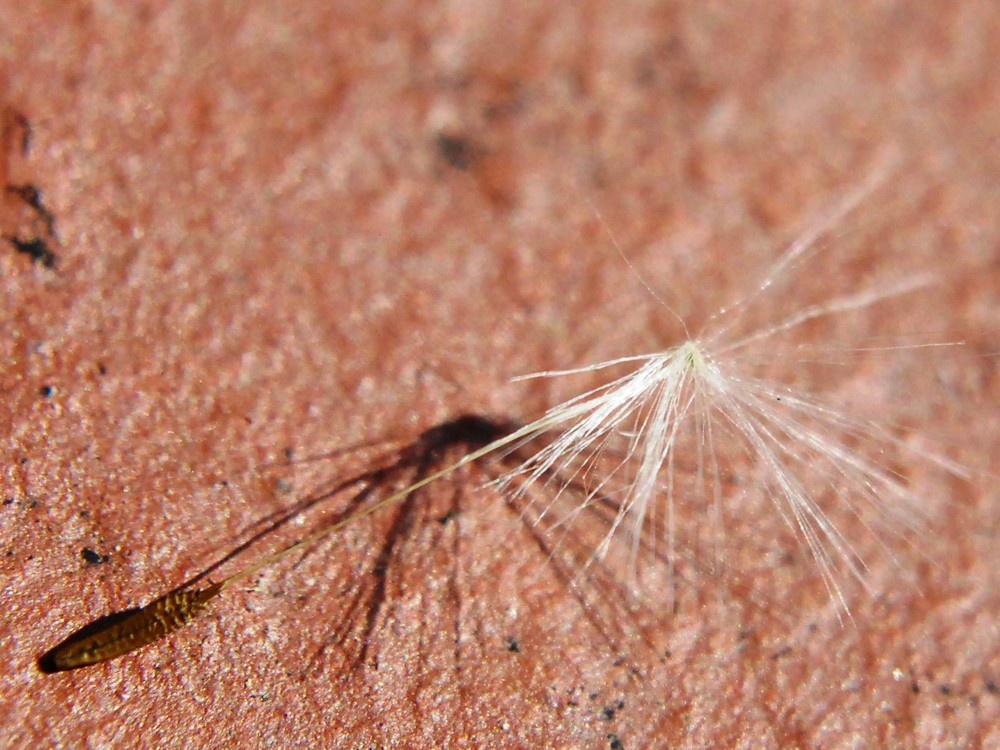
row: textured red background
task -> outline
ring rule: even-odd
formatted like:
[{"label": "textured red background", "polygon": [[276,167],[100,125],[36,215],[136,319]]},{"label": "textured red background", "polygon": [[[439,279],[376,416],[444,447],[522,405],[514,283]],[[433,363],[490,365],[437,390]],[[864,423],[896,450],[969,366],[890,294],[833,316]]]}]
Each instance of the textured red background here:
[{"label": "textured red background", "polygon": [[[76,673],[41,676],[35,657],[94,616],[147,601],[212,565],[318,482],[373,467],[370,453],[264,471],[255,466],[387,437],[403,440],[467,412],[520,421],[574,392],[574,384],[509,384],[511,376],[667,346],[680,332],[613,250],[595,207],[644,279],[681,314],[695,323],[748,287],[785,241],[859,182],[884,153],[899,155],[890,181],[838,231],[819,267],[801,277],[804,301],[827,283],[843,292],[901,264],[938,273],[941,284],[914,305],[888,305],[862,335],[911,330],[969,341],[965,349],[888,366],[878,357],[824,382],[826,389],[875,417],[919,424],[948,455],[986,472],[997,452],[998,226],[1000,71],[989,48],[1000,32],[993,2],[631,3],[368,3],[1,3],[0,103],[8,108],[0,165],[6,185],[36,184],[55,219],[54,269],[0,244],[0,390],[3,412],[0,586],[3,592],[0,743],[8,746],[197,747],[919,747],[1000,747],[1000,651],[996,482],[944,480],[916,464],[898,468],[946,505],[920,556],[874,556],[870,594],[849,586],[854,623],[843,627],[807,559],[782,567],[766,555],[781,524],[753,517],[730,539],[725,582],[681,593],[677,615],[663,612],[657,596],[622,597],[613,564],[568,589],[517,517],[481,489],[477,470],[433,490],[225,597],[191,630],[129,658]],[[8,190],[0,229],[15,237],[46,233],[38,216]],[[257,541],[258,553],[291,539],[347,501],[341,497],[297,525]],[[32,129],[26,153],[11,111],[25,115]],[[83,547],[110,558],[99,565],[83,561]],[[857,316],[834,333],[851,342]]]}]

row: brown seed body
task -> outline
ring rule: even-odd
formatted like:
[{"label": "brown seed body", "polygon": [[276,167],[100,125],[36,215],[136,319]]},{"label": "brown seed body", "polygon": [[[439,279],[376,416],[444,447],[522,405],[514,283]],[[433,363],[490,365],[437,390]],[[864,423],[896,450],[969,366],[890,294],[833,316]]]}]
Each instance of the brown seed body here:
[{"label": "brown seed body", "polygon": [[221,584],[216,584],[206,589],[183,591],[170,594],[107,625],[90,632],[81,633],[80,637],[72,636],[47,654],[43,659],[46,671],[65,671],[95,664],[121,656],[158,640],[181,628],[204,611],[209,601],[221,591]]}]

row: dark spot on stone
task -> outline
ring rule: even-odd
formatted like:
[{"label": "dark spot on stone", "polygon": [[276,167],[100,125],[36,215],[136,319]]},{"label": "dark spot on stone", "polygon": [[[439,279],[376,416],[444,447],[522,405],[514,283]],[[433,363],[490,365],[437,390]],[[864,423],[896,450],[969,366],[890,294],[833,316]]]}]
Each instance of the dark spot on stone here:
[{"label": "dark spot on stone", "polygon": [[452,167],[465,172],[470,169],[475,159],[475,150],[468,139],[464,137],[440,133],[436,139],[436,147],[442,158]]},{"label": "dark spot on stone", "polygon": [[616,734],[612,733],[608,733],[606,736],[609,741],[609,747],[613,750],[624,750],[624,745],[620,739]]},{"label": "dark spot on stone", "polygon": [[40,395],[44,398],[49,398],[53,394],[54,390],[51,385],[45,385],[40,387],[39,391]]},{"label": "dark spot on stone", "polygon": [[446,514],[436,519],[438,523],[442,525],[446,525],[450,521],[458,516],[458,511],[454,510],[449,510]]},{"label": "dark spot on stone", "polygon": [[89,564],[95,565],[104,563],[110,561],[110,555],[102,555],[87,547],[81,549],[81,557]]},{"label": "dark spot on stone", "polygon": [[6,236],[5,238],[11,243],[18,252],[29,255],[33,263],[40,263],[43,267],[51,269],[55,267],[57,258],[43,239],[36,237],[25,239],[14,236]]},{"label": "dark spot on stone", "polygon": [[48,235],[53,238],[57,238],[57,234],[55,228],[55,217],[45,206],[43,200],[41,191],[34,185],[29,183],[22,185],[8,185],[6,188],[8,192],[18,196],[25,204],[29,206],[44,223]]},{"label": "dark spot on stone", "polygon": [[31,149],[32,127],[30,122],[24,114],[9,109],[9,116],[13,123],[21,129],[20,150],[22,156],[28,156]]},{"label": "dark spot on stone", "polygon": [[29,183],[22,185],[8,185],[6,188],[9,193],[16,195],[22,199],[27,204],[37,211],[43,207],[41,191],[34,185]]},{"label": "dark spot on stone", "polygon": [[617,712],[623,709],[625,705],[623,699],[616,704],[604,706],[602,710],[602,716],[604,720],[609,721],[613,719]]},{"label": "dark spot on stone", "polygon": [[771,660],[776,660],[791,653],[793,648],[790,646],[785,646],[777,651],[771,655]]},{"label": "dark spot on stone", "polygon": [[516,638],[512,636],[508,636],[506,640],[507,646],[507,650],[512,653],[520,653],[520,646],[519,642]]}]

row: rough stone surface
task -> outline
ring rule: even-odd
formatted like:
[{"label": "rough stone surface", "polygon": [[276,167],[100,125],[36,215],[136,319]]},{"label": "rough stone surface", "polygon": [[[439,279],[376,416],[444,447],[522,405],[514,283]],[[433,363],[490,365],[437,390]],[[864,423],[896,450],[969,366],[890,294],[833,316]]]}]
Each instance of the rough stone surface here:
[{"label": "rough stone surface", "polygon": [[[3,109],[0,299],[0,586],[3,592],[0,746],[17,747],[955,748],[1000,746],[1000,602],[997,473],[1000,389],[1000,221],[998,14],[992,2],[472,2],[20,3],[0,2],[0,105]],[[915,550],[893,547],[898,563],[869,543],[869,591],[846,584],[853,620],[842,624],[814,566],[763,501],[727,517],[724,570],[691,562],[672,583],[654,563],[643,568],[638,594],[622,590],[627,570],[616,555],[572,578],[600,519],[551,554],[555,535],[526,525],[484,482],[497,465],[469,469],[224,595],[186,632],[121,660],[75,672],[41,675],[35,659],[70,632],[104,613],[149,602],[253,541],[210,575],[214,580],[342,512],[366,486],[377,494],[448,460],[488,432],[480,422],[447,445],[412,440],[464,414],[519,422],[598,380],[510,383],[523,372],[570,367],[677,343],[681,327],[621,259],[615,241],[644,281],[692,327],[753,288],[782,246],[885,163],[893,172],[856,213],[841,222],[766,315],[923,269],[939,277],[934,289],[820,325],[810,332],[857,349],[915,339],[967,341],[965,348],[856,357],[856,367],[809,370],[809,385],[891,427],[904,440],[972,467],[972,481],[944,478],[923,460],[894,456],[894,468],[927,496],[933,526]],[[273,532],[265,527],[312,489],[384,468]],[[294,460],[374,441],[376,446],[288,465]],[[791,351],[762,367],[781,378]],[[676,613],[665,611],[666,587],[676,586]]]}]

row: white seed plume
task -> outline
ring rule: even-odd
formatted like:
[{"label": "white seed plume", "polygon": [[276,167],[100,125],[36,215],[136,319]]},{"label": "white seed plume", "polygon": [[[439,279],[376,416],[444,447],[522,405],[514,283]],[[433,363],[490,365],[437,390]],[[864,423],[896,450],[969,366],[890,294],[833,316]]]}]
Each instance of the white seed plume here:
[{"label": "white seed plume", "polygon": [[[536,483],[555,484],[558,496],[571,485],[581,494],[556,522],[567,528],[578,514],[600,500],[612,499],[617,509],[609,530],[594,555],[603,556],[619,531],[624,530],[630,539],[633,577],[644,531],[658,507],[666,507],[664,530],[671,575],[675,562],[675,505],[677,501],[709,503],[714,523],[719,524],[726,489],[720,475],[720,450],[730,457],[742,451],[754,464],[771,503],[818,563],[826,586],[843,611],[849,611],[835,572],[843,568],[864,584],[865,565],[851,541],[820,505],[833,499],[877,535],[885,530],[903,537],[920,528],[920,501],[899,475],[877,457],[915,450],[872,423],[852,418],[811,395],[752,375],[740,353],[814,319],[867,307],[926,285],[927,277],[908,277],[802,309],[772,324],[740,337],[732,333],[741,314],[796,263],[813,251],[816,241],[871,191],[875,179],[854,192],[786,250],[754,293],[710,318],[706,332],[665,351],[613,360],[575,369],[536,373],[528,378],[565,376],[633,364],[632,372],[556,406],[502,442],[515,438],[522,444],[551,431],[556,437],[497,482],[521,497]],[[683,499],[674,494],[678,463],[694,466],[694,499],[686,486]],[[960,469],[935,456],[918,453],[957,473]],[[535,515],[543,518],[554,503]]]}]

